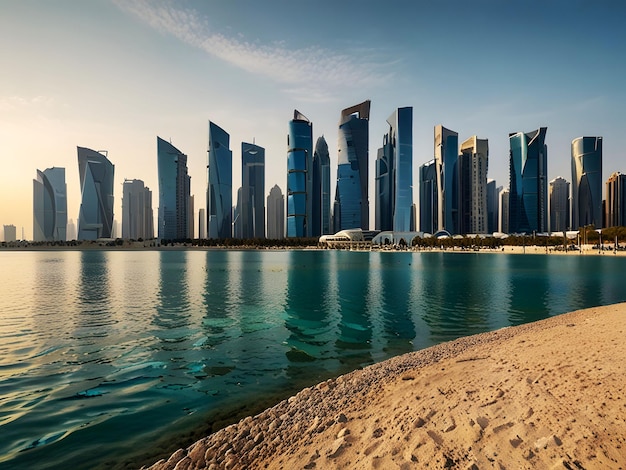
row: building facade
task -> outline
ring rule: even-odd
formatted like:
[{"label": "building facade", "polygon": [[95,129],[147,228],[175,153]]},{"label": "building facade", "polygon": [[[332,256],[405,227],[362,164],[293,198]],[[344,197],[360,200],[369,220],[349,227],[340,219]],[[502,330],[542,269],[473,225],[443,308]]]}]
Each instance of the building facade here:
[{"label": "building facade", "polygon": [[419,202],[419,214],[420,226],[419,230],[426,233],[434,234],[438,231],[437,216],[438,205],[437,204],[439,191],[437,185],[437,165],[435,160],[431,160],[420,167],[419,172],[419,188],[420,193]]},{"label": "building facade", "polygon": [[5,225],[3,226],[4,232],[4,241],[7,242],[15,242],[16,240],[16,226],[15,226],[11,224],[9,225]]},{"label": "building facade", "polygon": [[370,99],[359,104],[342,110],[339,123],[338,144],[338,158],[337,181],[333,215],[334,221],[333,226],[335,231],[354,228],[369,229],[369,210],[368,183],[369,173],[368,164]]},{"label": "building facade", "polygon": [[67,237],[67,190],[65,178],[65,168],[59,168],[53,167],[43,171],[37,170],[37,179],[33,179],[33,241],[65,241]]},{"label": "building facade", "polygon": [[248,143],[242,142],[242,166],[241,211],[239,215],[242,227],[242,238],[265,238],[265,149],[257,145]]},{"label": "building facade", "polygon": [[499,230],[499,216],[500,194],[503,188],[497,186],[495,180],[488,180],[487,185],[487,233],[491,234]]},{"label": "building facade", "polygon": [[499,223],[499,231],[502,233],[509,234],[509,189],[505,188],[500,192],[499,197],[500,202]]},{"label": "building facade", "polygon": [[459,229],[461,234],[482,234],[487,233],[487,181],[488,159],[488,139],[478,139],[477,136],[473,136],[461,144],[458,162],[459,186]]},{"label": "building facade", "polygon": [[189,231],[189,218],[192,211],[190,204],[190,179],[187,166],[187,156],[170,143],[157,136],[157,154],[159,197],[158,220],[158,238],[162,240],[177,240],[191,238],[192,236]]},{"label": "building facade", "polygon": [[201,239],[206,239],[206,213],[204,208],[200,208],[198,212],[198,238]]},{"label": "building facade", "polygon": [[330,158],[327,143],[323,135],[317,139],[313,156],[313,171],[312,194],[313,199],[312,210],[312,236],[315,237],[331,233],[331,199],[330,176]]},{"label": "building facade", "polygon": [[313,207],[313,199],[312,195],[313,185],[313,178],[312,163],[313,159],[312,138],[312,123],[300,111],[294,110],[294,117],[289,123],[287,161],[287,237],[309,237],[312,233],[311,223]]},{"label": "building facade", "polygon": [[576,230],[584,226],[592,225],[596,228],[602,228],[602,137],[579,137],[572,141],[571,157],[572,179],[572,229]]},{"label": "building facade", "polygon": [[144,185],[144,181],[137,179],[125,179],[123,185],[122,208],[122,238],[129,239],[139,240],[140,238],[145,240],[154,238],[153,210],[152,209],[152,193],[150,189]]},{"label": "building facade", "polygon": [[271,189],[267,198],[267,239],[283,239],[285,236],[285,202],[283,194],[279,186],[275,185]]},{"label": "building facade", "polygon": [[549,230],[552,232],[562,232],[570,229],[570,183],[560,176],[549,182],[549,201],[550,225]]},{"label": "building facade", "polygon": [[209,128],[208,171],[208,182],[207,197],[208,219],[207,223],[208,231],[208,238],[217,239],[232,238],[232,152],[230,148],[230,136],[225,130],[210,121]]},{"label": "building facade", "polygon": [[435,202],[434,223],[438,230],[445,230],[452,234],[458,234],[458,205],[459,201],[458,190],[458,181],[457,166],[459,151],[458,133],[448,129],[439,124],[434,127],[434,150],[436,170],[436,198]]},{"label": "building facade", "polygon": [[78,240],[95,240],[99,238],[111,238],[113,225],[114,191],[114,165],[107,159],[106,150],[102,153],[87,148],[77,147],[81,197],[81,201],[78,220]]},{"label": "building facade", "polygon": [[616,172],[609,177],[606,183],[606,227],[621,226],[626,226],[626,174],[623,174]]},{"label": "building facade", "polygon": [[548,232],[547,216],[548,212],[547,185],[547,146],[545,145],[546,127],[542,127],[532,132],[526,133],[519,132],[509,134],[510,152],[509,167],[510,173],[509,228],[512,233]]}]

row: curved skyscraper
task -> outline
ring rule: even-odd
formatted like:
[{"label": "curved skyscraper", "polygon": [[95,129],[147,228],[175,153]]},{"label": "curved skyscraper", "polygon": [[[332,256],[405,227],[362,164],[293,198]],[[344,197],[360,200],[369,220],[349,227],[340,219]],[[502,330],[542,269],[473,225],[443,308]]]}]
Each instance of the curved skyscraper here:
[{"label": "curved skyscraper", "polygon": [[190,214],[190,180],[187,167],[187,156],[167,141],[157,137],[158,178],[159,184],[158,239],[173,240],[190,238],[188,221]]},{"label": "curved skyscraper", "polygon": [[77,147],[81,196],[81,202],[78,221],[78,240],[95,240],[99,238],[110,238],[112,234],[114,198],[113,194],[114,186],[114,165],[107,159],[106,155],[87,148]]},{"label": "curved skyscraper", "polygon": [[330,234],[330,160],[327,142],[323,135],[317,139],[313,156],[313,173],[312,192],[313,196],[312,213],[312,236],[315,237],[326,234]]},{"label": "curved skyscraper", "polygon": [[526,133],[519,132],[509,134],[510,148],[509,229],[511,233],[548,232],[547,165],[547,148],[545,144],[546,126],[532,132]]},{"label": "curved skyscraper", "polygon": [[217,239],[232,238],[232,152],[229,147],[229,134],[214,123],[209,121],[208,179],[207,203],[208,211],[208,237]]},{"label": "curved skyscraper", "polygon": [[368,169],[369,118],[371,101],[367,100],[359,104],[342,110],[339,124],[337,186],[335,194],[334,215],[334,231],[357,228],[369,229]]},{"label": "curved skyscraper", "polygon": [[448,129],[439,124],[434,127],[434,150],[436,170],[436,191],[433,216],[435,217],[434,224],[437,230],[446,230],[452,234],[458,233],[458,182],[457,165],[459,150],[458,133]]},{"label": "curved skyscraper", "polygon": [[312,162],[313,158],[312,139],[312,123],[302,114],[294,109],[294,117],[289,124],[287,160],[287,237],[312,237],[313,187],[313,179]]},{"label": "curved skyscraper", "polygon": [[265,188],[264,184],[265,178],[265,149],[254,144],[242,142],[242,176],[241,199],[241,211],[239,215],[241,219],[241,227],[242,231],[241,238],[265,238]]},{"label": "curved skyscraper", "polygon": [[572,229],[576,230],[584,226],[593,225],[597,228],[602,228],[602,137],[580,137],[573,140],[571,153],[572,157]]},{"label": "curved skyscraper", "polygon": [[43,171],[37,170],[37,179],[33,180],[33,241],[66,241],[67,217],[67,191],[65,179],[65,168],[59,168],[53,167]]}]

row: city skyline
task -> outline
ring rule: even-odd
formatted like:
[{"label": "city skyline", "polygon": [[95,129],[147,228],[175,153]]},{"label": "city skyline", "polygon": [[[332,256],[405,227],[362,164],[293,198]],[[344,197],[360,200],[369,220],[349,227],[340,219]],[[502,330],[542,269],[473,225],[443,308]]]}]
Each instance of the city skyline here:
[{"label": "city skyline", "polygon": [[[432,158],[432,127],[438,123],[459,131],[461,141],[475,133],[490,140],[489,178],[508,188],[508,134],[522,129],[551,128],[545,142],[550,149],[547,178],[570,178],[570,141],[583,134],[604,136],[602,181],[620,169],[621,108],[626,95],[620,81],[626,66],[619,58],[626,38],[619,21],[626,9],[623,4],[535,3],[542,13],[539,22],[531,24],[515,11],[529,3],[449,2],[448,32],[440,34],[440,6],[402,2],[393,10],[369,1],[356,12],[348,5],[332,5],[336,15],[327,15],[322,5],[302,5],[289,9],[243,1],[213,5],[196,2],[47,2],[7,2],[0,23],[0,37],[13,46],[0,53],[6,72],[0,79],[0,137],[4,143],[0,155],[8,170],[0,176],[0,224],[16,225],[18,233],[32,234],[32,175],[36,168],[65,167],[68,196],[67,220],[78,218],[80,195],[74,148],[81,143],[96,149],[108,149],[115,167],[114,216],[120,225],[123,179],[141,179],[151,188],[158,187],[153,143],[155,134],[174,141],[186,152],[197,210],[202,208],[206,185],[206,121],[215,119],[229,131],[234,146],[253,139],[266,149],[266,188],[277,184],[286,193],[286,124],[293,109],[300,109],[314,124],[314,138],[325,134],[331,162],[331,192],[336,188],[337,143],[336,112],[352,104],[371,98],[369,175],[374,175],[375,153],[386,130],[386,117],[396,107],[413,106],[413,180],[418,182],[417,169]],[[530,77],[511,65],[510,53],[523,43],[525,49],[540,48],[543,52],[532,60],[539,73]],[[349,9],[361,26],[358,37],[347,30],[340,19]],[[462,22],[480,19],[481,29],[470,37],[463,33]],[[320,35],[317,28],[302,28],[298,18],[324,25],[328,34]],[[593,69],[581,75],[577,64],[587,56]],[[373,178],[369,178],[370,228],[373,219]],[[582,22],[588,25],[584,36],[570,25]],[[468,76],[456,72],[471,64],[474,72]],[[102,30],[116,30],[117,35],[87,34]],[[240,175],[240,162],[233,160],[233,175]],[[238,14],[242,8],[249,12],[253,22]],[[235,177],[232,185],[234,194],[241,184]],[[86,107],[97,111],[86,115]]]}]

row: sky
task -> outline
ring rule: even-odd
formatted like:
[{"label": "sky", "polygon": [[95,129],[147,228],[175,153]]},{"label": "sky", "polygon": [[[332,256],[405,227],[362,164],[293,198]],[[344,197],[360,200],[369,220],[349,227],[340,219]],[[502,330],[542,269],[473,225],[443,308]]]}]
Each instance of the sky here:
[{"label": "sky", "polygon": [[68,218],[76,223],[81,199],[76,146],[106,151],[115,168],[115,219],[120,223],[123,179],[141,179],[152,190],[155,220],[158,212],[157,136],[163,137],[187,155],[196,212],[205,206],[208,124],[209,119],[230,133],[233,156],[233,202],[241,182],[241,142],[255,142],[266,149],[266,193],[276,184],[286,192],[286,157],[288,124],[296,108],[313,122],[313,140],[323,134],[329,144],[333,198],[337,163],[337,130],[341,110],[368,99],[372,102],[369,126],[370,208],[374,208],[374,161],[388,127],[386,120],[397,107],[413,106],[413,195],[417,204],[419,166],[433,158],[433,128],[438,123],[459,133],[459,143],[474,135],[489,140],[489,177],[508,187],[509,133],[547,127],[548,178],[561,176],[571,182],[571,140],[583,136],[603,136],[603,180],[616,171],[626,172],[626,156],[620,141],[626,130],[626,2],[595,0],[514,0],[398,1],[362,0],[331,1],[255,0],[152,1],[111,0],[0,0],[0,225],[13,224],[28,239],[33,239],[32,181],[40,169],[65,167],[68,196]]}]

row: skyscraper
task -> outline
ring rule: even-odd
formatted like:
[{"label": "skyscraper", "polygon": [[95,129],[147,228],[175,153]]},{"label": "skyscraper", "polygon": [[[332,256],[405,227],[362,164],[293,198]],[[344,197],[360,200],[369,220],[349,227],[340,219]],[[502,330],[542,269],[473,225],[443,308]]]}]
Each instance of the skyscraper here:
[{"label": "skyscraper", "polygon": [[572,219],[572,229],[577,229],[584,226],[593,225],[597,228],[602,228],[602,137],[579,137],[572,141]]},{"label": "skyscraper", "polygon": [[452,234],[458,233],[458,182],[457,165],[459,152],[458,133],[448,129],[439,124],[434,127],[434,150],[437,181],[436,187],[434,221],[437,230],[446,230]]},{"label": "skyscraper", "polygon": [[609,177],[606,183],[606,227],[621,226],[626,226],[626,174],[616,172]]},{"label": "skyscraper", "polygon": [[560,232],[569,230],[570,224],[570,184],[563,177],[558,177],[549,182],[550,226],[550,231],[555,232]]},{"label": "skyscraper", "polygon": [[460,201],[459,208],[459,228],[461,234],[480,234],[487,233],[487,181],[488,159],[488,139],[479,139],[474,135],[461,144],[458,164]]},{"label": "skyscraper", "polygon": [[313,179],[312,162],[313,158],[312,139],[312,123],[302,114],[294,109],[294,118],[289,123],[289,131],[287,141],[288,146],[287,157],[287,237],[308,237],[312,235],[313,185]]},{"label": "skyscraper", "polygon": [[284,239],[285,205],[284,197],[280,188],[278,185],[274,185],[271,189],[267,198],[267,239]]},{"label": "skyscraper", "polygon": [[548,232],[547,219],[547,147],[545,143],[546,127],[542,127],[534,131],[527,133],[518,132],[509,134],[510,148],[510,156],[509,163],[510,175],[509,228],[512,233]]},{"label": "skyscraper", "polygon": [[190,238],[189,227],[190,199],[190,178],[187,167],[187,156],[167,141],[157,137],[157,149],[159,196],[158,223],[158,237],[162,240],[177,240]]},{"label": "skyscraper", "polygon": [[496,180],[488,180],[487,185],[487,233],[491,234],[498,231],[498,220],[500,199],[499,194],[503,187],[496,187]]},{"label": "skyscraper", "polygon": [[436,223],[437,202],[438,198],[437,177],[437,166],[435,160],[431,160],[420,167],[419,171],[420,179],[420,196],[419,200],[420,214],[420,230],[427,233],[434,234],[438,231],[438,227]]},{"label": "skyscraper", "polygon": [[232,152],[229,146],[230,135],[214,123],[209,121],[208,179],[207,203],[208,213],[208,238],[232,238]]},{"label": "skyscraper", "polygon": [[334,231],[356,228],[369,229],[368,165],[369,118],[371,101],[367,100],[359,104],[342,110],[339,124],[338,147],[338,159],[337,182],[334,207]]},{"label": "skyscraper", "polygon": [[37,170],[37,179],[33,180],[33,241],[66,241],[67,219],[67,189],[65,179],[65,168],[59,168],[53,167],[43,171]]},{"label": "skyscraper", "polygon": [[77,147],[80,184],[81,192],[81,201],[78,222],[78,240],[95,240],[99,238],[108,238],[112,237],[114,196],[114,166],[108,159],[105,152],[104,154],[87,148]]},{"label": "skyscraper", "polygon": [[7,242],[12,242],[16,241],[16,228],[14,225],[10,224],[11,225],[4,225],[4,241]]},{"label": "skyscraper", "polygon": [[376,209],[375,209],[377,229],[381,230],[408,231],[412,230],[414,223],[413,211],[412,162],[412,107],[403,107],[395,110],[387,120],[389,131],[383,138],[383,147],[378,150],[376,164]]},{"label": "skyscraper", "polygon": [[313,170],[312,193],[313,200],[312,209],[312,236],[316,237],[325,234],[330,234],[330,195],[330,160],[327,142],[323,135],[317,139],[313,156]]},{"label": "skyscraper", "polygon": [[242,227],[242,238],[265,238],[265,148],[252,144],[242,142],[242,199],[240,216]]},{"label": "skyscraper", "polygon": [[508,188],[506,188],[501,191],[499,196],[500,200],[499,228],[499,231],[503,233],[509,233],[509,195],[510,193]]},{"label": "skyscraper", "polygon": [[125,179],[123,185],[122,210],[122,238],[138,240],[139,239],[150,239],[154,238],[153,216],[152,203],[152,193],[149,188],[144,186],[144,181],[137,179]]},{"label": "skyscraper", "polygon": [[206,215],[204,207],[199,209],[198,218],[198,228],[199,232],[198,237],[200,239],[205,239],[206,237]]}]

